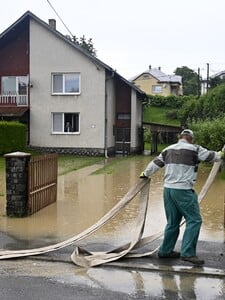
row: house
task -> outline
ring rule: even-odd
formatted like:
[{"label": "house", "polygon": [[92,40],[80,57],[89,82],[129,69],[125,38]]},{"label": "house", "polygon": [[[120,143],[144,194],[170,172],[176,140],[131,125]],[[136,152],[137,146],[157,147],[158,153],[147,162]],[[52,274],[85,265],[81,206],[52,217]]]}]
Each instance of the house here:
[{"label": "house", "polygon": [[206,94],[208,90],[211,86],[211,83],[215,85],[222,83],[224,83],[225,81],[225,71],[221,71],[213,75],[211,75],[208,79],[206,78],[207,79],[202,79],[201,82],[201,95],[202,95]]},{"label": "house", "polygon": [[162,72],[160,67],[158,68],[152,68],[149,65],[149,69],[138,75],[130,79],[130,81],[147,94],[150,95],[160,95],[164,96],[175,95],[181,95],[183,94],[182,89],[182,77],[177,75],[167,75],[163,72]]},{"label": "house", "polygon": [[92,155],[107,155],[122,152],[130,153],[142,151],[142,104],[146,97],[145,93],[128,81],[107,65],[76,44],[56,30],[56,22],[52,19],[47,24],[29,11],[28,11],[0,35],[0,119],[9,120],[15,119],[20,120],[28,124],[28,144],[32,147],[53,152]]}]

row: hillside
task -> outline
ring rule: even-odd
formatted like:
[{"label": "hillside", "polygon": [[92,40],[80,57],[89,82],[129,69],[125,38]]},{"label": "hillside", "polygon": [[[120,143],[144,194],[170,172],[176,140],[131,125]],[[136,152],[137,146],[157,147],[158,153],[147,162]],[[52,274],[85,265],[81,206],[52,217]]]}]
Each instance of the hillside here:
[{"label": "hillside", "polygon": [[143,121],[145,122],[149,122],[162,124],[176,126],[180,126],[180,121],[177,119],[172,118],[172,117],[174,114],[174,110],[170,108],[166,108],[151,106],[147,106],[144,108]]}]

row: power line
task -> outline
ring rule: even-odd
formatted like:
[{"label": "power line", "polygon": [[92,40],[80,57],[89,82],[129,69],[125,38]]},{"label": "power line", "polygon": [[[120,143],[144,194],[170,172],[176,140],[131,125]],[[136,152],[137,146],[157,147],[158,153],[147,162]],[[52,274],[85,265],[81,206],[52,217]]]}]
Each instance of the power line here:
[{"label": "power line", "polygon": [[67,26],[66,25],[60,16],[57,12],[55,8],[53,6],[49,0],[47,0],[48,3],[55,13],[62,23],[71,36],[71,37],[75,37],[74,36]]}]

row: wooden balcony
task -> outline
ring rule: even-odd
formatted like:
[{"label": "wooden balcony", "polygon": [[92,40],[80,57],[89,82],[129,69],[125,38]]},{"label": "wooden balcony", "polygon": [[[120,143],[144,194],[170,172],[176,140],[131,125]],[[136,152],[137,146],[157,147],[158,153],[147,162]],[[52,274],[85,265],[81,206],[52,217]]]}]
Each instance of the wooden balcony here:
[{"label": "wooden balcony", "polygon": [[24,106],[28,106],[28,95],[21,95],[15,94],[11,94],[9,95],[0,95],[0,106],[3,107],[3,106],[7,107]]}]

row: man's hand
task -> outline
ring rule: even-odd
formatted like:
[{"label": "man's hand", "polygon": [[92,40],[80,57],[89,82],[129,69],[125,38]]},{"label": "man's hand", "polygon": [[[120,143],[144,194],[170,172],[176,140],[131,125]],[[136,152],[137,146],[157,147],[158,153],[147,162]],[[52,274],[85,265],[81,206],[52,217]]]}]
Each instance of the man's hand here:
[{"label": "man's hand", "polygon": [[140,178],[149,178],[144,174],[146,173],[142,172],[141,173],[139,177]]}]

